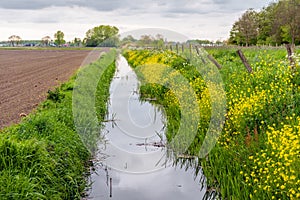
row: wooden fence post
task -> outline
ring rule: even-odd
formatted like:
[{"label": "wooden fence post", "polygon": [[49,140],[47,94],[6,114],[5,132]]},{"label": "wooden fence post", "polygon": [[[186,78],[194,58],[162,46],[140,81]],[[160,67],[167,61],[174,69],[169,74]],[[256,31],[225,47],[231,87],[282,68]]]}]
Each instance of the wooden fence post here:
[{"label": "wooden fence post", "polygon": [[198,55],[201,59],[201,60],[204,64],[208,64],[207,63],[204,59],[205,58],[201,57],[200,52],[198,48],[198,46],[195,46],[196,51]]},{"label": "wooden fence post", "polygon": [[190,57],[190,61],[192,58],[192,44],[189,44]]},{"label": "wooden fence post", "polygon": [[241,50],[238,50],[237,52],[242,61],[244,65],[247,69],[249,73],[252,73],[253,70],[252,69],[246,58]]},{"label": "wooden fence post", "polygon": [[290,44],[286,44],[286,48],[288,56],[289,62],[290,60],[291,66],[294,62],[292,56],[293,52]]},{"label": "wooden fence post", "polygon": [[293,54],[293,49],[291,45],[290,44],[286,44],[286,48],[288,56],[289,62],[290,60],[290,64],[291,66],[293,71],[295,71],[295,62],[292,56]]},{"label": "wooden fence post", "polygon": [[209,56],[207,56],[210,61],[214,64],[215,64],[215,67],[216,65],[218,69],[221,69],[222,67],[217,61],[216,59],[215,61],[215,58],[209,54],[207,55]]},{"label": "wooden fence post", "polygon": [[289,58],[292,54],[292,49],[290,44],[286,44],[286,47]]},{"label": "wooden fence post", "polygon": [[199,56],[200,54],[200,50],[199,52],[198,46],[195,46],[196,51]]},{"label": "wooden fence post", "polygon": [[112,178],[110,178],[110,197],[112,197]]}]

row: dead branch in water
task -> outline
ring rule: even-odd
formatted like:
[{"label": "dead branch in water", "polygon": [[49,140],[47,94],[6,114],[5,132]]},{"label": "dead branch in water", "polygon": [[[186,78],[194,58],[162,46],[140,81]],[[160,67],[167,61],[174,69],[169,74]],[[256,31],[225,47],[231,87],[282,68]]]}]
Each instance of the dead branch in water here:
[{"label": "dead branch in water", "polygon": [[140,146],[146,146],[161,147],[165,147],[166,146],[161,140],[160,142],[146,143],[138,143],[135,145]]}]

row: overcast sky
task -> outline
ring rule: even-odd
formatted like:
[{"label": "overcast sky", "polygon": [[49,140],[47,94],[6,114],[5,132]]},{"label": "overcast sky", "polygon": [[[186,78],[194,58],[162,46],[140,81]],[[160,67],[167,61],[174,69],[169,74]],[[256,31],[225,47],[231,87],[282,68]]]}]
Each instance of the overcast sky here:
[{"label": "overcast sky", "polygon": [[143,28],[155,28],[166,29],[174,31],[184,35],[191,39],[197,38],[214,40],[221,39],[223,40],[229,37],[229,32],[233,23],[237,20],[244,11],[249,8],[260,9],[268,4],[271,0],[250,0],[246,1],[240,0],[50,0],[0,0],[0,40],[6,40],[13,34],[18,35],[23,39],[39,39],[48,35],[53,38],[54,33],[58,30],[62,30],[65,34],[66,40],[71,40],[75,37],[84,38],[86,31],[95,26],[105,24],[113,25],[119,28],[121,33]]}]

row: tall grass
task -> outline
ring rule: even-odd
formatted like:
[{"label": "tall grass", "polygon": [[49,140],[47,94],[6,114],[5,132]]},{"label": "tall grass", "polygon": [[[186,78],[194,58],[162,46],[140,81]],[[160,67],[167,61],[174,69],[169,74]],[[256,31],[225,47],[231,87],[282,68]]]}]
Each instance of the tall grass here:
[{"label": "tall grass", "polygon": [[[72,112],[72,95],[73,87],[76,76],[73,76],[70,80],[54,90],[48,93],[48,99],[41,104],[36,111],[24,119],[20,124],[9,127],[1,131],[0,136],[0,199],[80,199],[84,193],[87,182],[85,177],[88,171],[89,161],[91,155],[83,143],[79,135],[75,130]],[[115,65],[113,62],[105,71],[103,76],[99,80],[96,97],[103,100],[97,100],[95,106],[104,110],[106,109],[106,101],[109,95],[109,85],[115,70]],[[101,65],[101,59],[92,64],[103,68],[103,71],[106,66]],[[101,112],[98,119],[103,119],[105,113]],[[90,66],[86,66],[83,70],[88,70]],[[107,53],[115,55],[115,51]]]},{"label": "tall grass", "polygon": [[[220,71],[224,81],[227,100],[227,108],[225,126],[218,142],[208,156],[199,162],[207,178],[208,187],[218,191],[224,199],[300,199],[300,161],[299,157],[300,151],[300,114],[299,93],[300,67],[298,63],[294,72],[290,66],[283,49],[242,49],[253,68],[253,73],[249,74],[233,49],[219,48],[208,50],[223,67]],[[149,63],[159,63],[168,65],[179,71],[183,76],[187,78],[197,95],[201,116],[196,137],[186,153],[197,156],[206,133],[210,119],[210,95],[205,82],[201,76],[195,71],[195,67],[190,64],[188,59],[169,51],[162,51],[136,50],[123,53],[134,68]],[[166,110],[168,120],[168,139],[172,138],[179,126],[180,112],[180,105],[172,93],[167,89],[157,85],[148,84],[141,87],[141,92],[146,96],[156,97]]]}]

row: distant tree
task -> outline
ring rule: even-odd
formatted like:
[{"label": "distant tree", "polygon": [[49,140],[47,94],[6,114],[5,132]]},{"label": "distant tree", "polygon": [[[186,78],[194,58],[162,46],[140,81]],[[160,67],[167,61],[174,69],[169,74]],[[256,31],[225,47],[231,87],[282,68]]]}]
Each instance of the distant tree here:
[{"label": "distant tree", "polygon": [[258,17],[257,12],[252,9],[248,9],[237,22],[235,22],[233,26],[230,34],[231,40],[232,41],[236,42],[238,44],[244,44],[247,46],[252,44],[256,44],[257,40],[258,32]]},{"label": "distant tree", "polygon": [[164,44],[164,36],[161,34],[157,34],[155,37],[155,46],[157,46],[159,48],[163,48]]},{"label": "distant tree", "polygon": [[136,39],[131,35],[129,35],[123,38],[124,41],[136,42],[138,40]]},{"label": "distant tree", "polygon": [[42,38],[42,41],[43,45],[48,46],[50,44],[51,38],[50,36],[46,36]]},{"label": "distant tree", "polygon": [[60,45],[65,44],[66,41],[64,39],[64,33],[63,32],[59,30],[60,31],[58,31],[54,34],[55,42],[56,45]]},{"label": "distant tree", "polygon": [[152,44],[155,39],[156,38],[154,38],[150,35],[142,35],[139,40],[139,44],[142,46],[150,46]]},{"label": "distant tree", "polygon": [[16,35],[13,35],[8,38],[8,39],[10,42],[12,46],[19,45],[19,44],[21,41],[21,37]]},{"label": "distant tree", "polygon": [[222,45],[226,43],[225,41],[217,40],[216,40],[215,44],[218,45]]},{"label": "distant tree", "polygon": [[82,40],[82,44],[86,46],[88,45],[86,45],[87,39],[88,38],[85,38]]},{"label": "distant tree", "polygon": [[76,37],[75,37],[73,41],[74,46],[80,46],[81,44],[81,39]]},{"label": "distant tree", "polygon": [[136,39],[131,35],[127,35],[129,36],[124,37],[121,42],[122,44],[126,44],[135,42],[138,40]]},{"label": "distant tree", "polygon": [[104,47],[115,47],[119,46],[120,41],[119,40],[119,36],[115,35],[117,36],[110,37],[102,42],[103,43],[101,43],[97,46]]},{"label": "distant tree", "polygon": [[136,39],[131,35],[129,35],[125,37],[120,41],[120,45],[122,46],[131,45],[136,45],[137,41],[137,39]]},{"label": "distant tree", "polygon": [[99,46],[117,46],[119,41],[119,35],[118,37],[119,30],[118,28],[114,26],[105,25],[102,25],[98,26],[88,30],[86,33],[86,39],[85,37],[86,46],[90,46],[94,47]]},{"label": "distant tree", "polygon": [[198,40],[200,39],[196,40],[197,43],[201,45],[205,44],[209,44],[214,43],[212,41],[208,40]]}]

